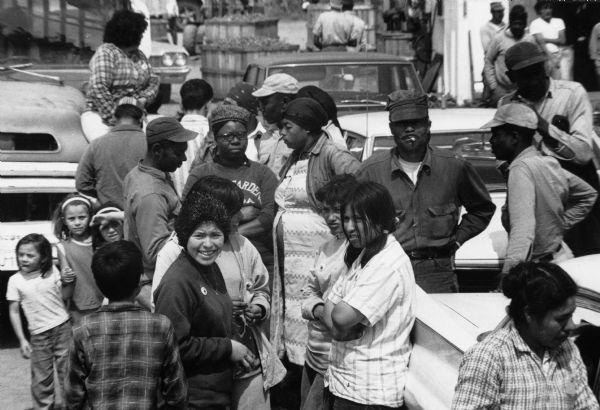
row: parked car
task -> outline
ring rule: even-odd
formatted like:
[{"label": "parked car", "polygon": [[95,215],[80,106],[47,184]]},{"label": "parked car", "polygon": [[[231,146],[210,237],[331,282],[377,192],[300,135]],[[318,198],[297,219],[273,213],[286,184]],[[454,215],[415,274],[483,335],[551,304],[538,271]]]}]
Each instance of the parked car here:
[{"label": "parked car", "polygon": [[[491,152],[489,141],[491,130],[479,128],[493,118],[495,109],[482,109],[460,108],[438,109],[429,109],[431,124],[431,145],[452,150],[473,164],[485,183],[496,206],[496,211],[489,225],[484,231],[461,246],[455,256],[454,263],[457,270],[471,270],[499,271],[504,261],[508,239],[507,234],[501,223],[501,206],[505,204],[506,192],[506,185],[503,177],[497,169],[495,157]],[[395,146],[389,127],[388,112],[374,112],[340,116],[339,121],[345,135],[347,145],[352,154],[363,162],[376,151],[389,149]]]},{"label": "parked car", "polygon": [[80,116],[85,104],[82,93],[74,88],[51,83],[0,80],[0,133],[0,316],[7,316],[5,295],[8,278],[18,269],[15,256],[16,243],[25,235],[31,233],[42,233],[54,245],[58,240],[52,233],[51,220],[53,212],[65,195],[75,191],[74,177],[78,162],[88,144],[81,129]]},{"label": "parked car", "polygon": [[278,73],[287,73],[298,80],[300,87],[308,85],[315,85],[330,93],[334,99],[340,112],[374,110],[383,110],[386,104],[388,95],[398,89],[423,91],[420,80],[410,59],[381,53],[356,53],[316,52],[314,53],[292,53],[262,57],[258,60],[251,62],[246,69],[243,80],[260,87],[266,77]]},{"label": "parked car", "polygon": [[[422,409],[450,409],[458,374],[459,365],[465,351],[496,328],[504,326],[509,322],[505,309],[509,301],[500,293],[438,294],[428,295],[418,287],[416,303],[416,320],[411,335],[413,346],[405,390],[405,404],[409,410]],[[600,326],[600,279],[597,274],[597,268],[600,264],[600,255],[592,255],[566,261],[560,264],[573,278],[580,288],[576,298],[577,308],[574,314],[574,323],[583,325]],[[582,357],[597,356],[598,348],[596,343],[594,352],[582,351]],[[588,363],[596,369],[598,364]]]}]

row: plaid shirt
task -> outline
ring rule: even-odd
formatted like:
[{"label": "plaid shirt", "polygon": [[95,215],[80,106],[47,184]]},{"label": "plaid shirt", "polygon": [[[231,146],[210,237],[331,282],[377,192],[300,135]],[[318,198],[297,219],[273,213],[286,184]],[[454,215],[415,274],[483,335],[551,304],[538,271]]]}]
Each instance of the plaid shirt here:
[{"label": "plaid shirt", "polygon": [[516,409],[546,409],[550,410],[599,409],[598,403],[587,383],[587,373],[578,350],[571,340],[567,340],[556,349],[545,355],[544,362],[531,350],[511,323],[509,327],[500,329],[489,335],[484,341],[473,346],[465,353],[460,367],[458,381],[451,409],[501,409],[505,410]]},{"label": "plaid shirt", "polygon": [[184,372],[175,340],[173,327],[167,317],[145,311],[140,307],[128,303],[119,305],[110,304],[83,318],[80,325],[73,329],[73,336],[65,388],[68,409],[81,409],[87,402],[94,410],[111,409],[154,409],[158,408],[185,409],[187,404],[187,386]]},{"label": "plaid shirt", "polygon": [[157,95],[160,81],[158,76],[154,74],[151,66],[147,58],[142,51],[138,50],[129,55],[112,43],[103,43],[96,51],[90,62],[91,76],[87,96],[87,109],[99,113],[105,123],[115,125],[114,112],[120,99],[124,97],[134,97],[142,107],[153,101]]}]

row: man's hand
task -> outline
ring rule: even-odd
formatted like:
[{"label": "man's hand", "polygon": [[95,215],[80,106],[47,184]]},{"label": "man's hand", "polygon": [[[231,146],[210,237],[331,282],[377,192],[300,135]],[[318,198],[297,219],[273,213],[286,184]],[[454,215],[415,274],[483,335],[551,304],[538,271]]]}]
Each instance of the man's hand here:
[{"label": "man's hand", "polygon": [[332,335],[335,340],[340,341],[348,341],[355,340],[361,338],[364,333],[366,326],[359,323],[351,328],[345,332],[338,331],[334,325],[334,330]]},{"label": "man's hand", "polygon": [[242,215],[241,222],[247,222],[253,220],[259,216],[260,210],[257,208],[251,205],[247,205],[242,207],[240,211]]},{"label": "man's hand", "polygon": [[20,351],[23,358],[28,359],[30,358],[32,350],[28,341],[26,340],[22,340],[20,343]]}]

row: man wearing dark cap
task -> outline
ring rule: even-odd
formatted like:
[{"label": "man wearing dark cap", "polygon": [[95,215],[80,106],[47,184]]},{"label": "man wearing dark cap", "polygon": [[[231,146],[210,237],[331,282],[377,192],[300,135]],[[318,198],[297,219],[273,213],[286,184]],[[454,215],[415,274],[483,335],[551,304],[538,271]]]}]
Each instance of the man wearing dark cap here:
[{"label": "man wearing dark cap", "polygon": [[489,45],[491,41],[495,35],[506,27],[506,23],[503,21],[504,15],[504,7],[501,2],[495,2],[490,2],[490,12],[492,16],[491,20],[487,21],[480,29],[480,37],[484,54],[486,53]]},{"label": "man wearing dark cap", "polygon": [[[358,179],[375,181],[387,187],[393,198],[398,220],[395,236],[411,260],[417,284],[428,293],[458,292],[456,277],[451,266],[451,257],[461,245],[484,230],[493,216],[495,207],[483,182],[474,169],[467,161],[456,157],[454,153],[429,146],[431,123],[428,116],[427,96],[401,90],[391,94],[386,108],[390,113],[390,128],[397,146],[387,151],[378,151],[360,166]],[[459,219],[461,206],[466,209],[466,213]]]},{"label": "man wearing dark cap", "polygon": [[[524,103],[533,109],[538,115],[537,131],[534,140],[534,145],[544,153],[556,157],[563,167],[581,178],[598,191],[599,186],[597,170],[600,164],[600,155],[599,140],[593,129],[592,108],[585,89],[577,82],[549,78],[545,69],[546,55],[537,44],[522,42],[509,48],[506,52],[507,74],[517,86],[516,91],[503,97],[499,104],[501,105],[516,101]],[[597,201],[593,209],[585,220],[574,226],[565,236],[565,240],[576,256],[580,256],[600,252],[600,203]]]},{"label": "man wearing dark cap", "polygon": [[151,121],[146,128],[147,153],[137,166],[129,172],[124,181],[125,211],[124,231],[126,240],[132,241],[140,250],[143,256],[144,272],[141,283],[142,289],[138,298],[139,302],[146,308],[151,309],[150,298],[150,286],[152,281],[157,253],[162,247],[173,230],[174,219],[180,206],[180,201],[169,173],[174,172],[186,159],[187,142],[196,138],[197,133],[187,130],[175,119],[171,117],[161,117]]},{"label": "man wearing dark cap", "polygon": [[357,42],[356,38],[357,33],[353,33],[356,22],[353,17],[358,17],[346,14],[342,10],[344,1],[348,7],[349,0],[330,0],[330,6],[331,10],[321,13],[317,19],[313,28],[314,43],[317,48],[323,51],[347,51],[349,47],[357,47]]},{"label": "man wearing dark cap", "polygon": [[595,190],[581,179],[562,168],[555,158],[543,155],[531,144],[538,125],[537,114],[525,104],[512,102],[499,107],[493,119],[481,128],[492,128],[491,147],[497,159],[509,163],[507,185],[508,189],[506,205],[503,209],[503,224],[509,233],[507,251],[502,271],[505,275],[518,263],[531,260],[536,261],[557,262],[573,257],[571,251],[562,243],[564,232],[584,218],[591,209],[597,197]]}]

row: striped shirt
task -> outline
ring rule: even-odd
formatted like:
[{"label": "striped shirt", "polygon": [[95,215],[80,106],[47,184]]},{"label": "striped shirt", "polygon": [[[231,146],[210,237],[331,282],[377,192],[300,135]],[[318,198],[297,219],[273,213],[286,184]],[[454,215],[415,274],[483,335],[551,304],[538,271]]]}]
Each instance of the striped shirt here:
[{"label": "striped shirt", "polygon": [[351,267],[347,275],[340,276],[329,295],[329,300],[334,304],[343,301],[365,316],[363,323],[366,327],[364,334],[359,339],[345,342],[332,340],[331,360],[327,375],[328,388],[335,396],[361,404],[399,407],[403,405],[403,394],[411,348],[409,337],[414,321],[415,282],[411,264],[409,259],[393,235],[389,235],[385,247],[362,268],[360,264],[361,254]]},{"label": "striped shirt", "polygon": [[464,355],[459,371],[459,375],[452,406],[452,410],[485,409],[519,410],[524,409],[532,410],[541,409],[553,410],[582,409],[595,410],[599,409],[598,403],[587,383],[587,372],[577,348],[571,340],[566,340],[554,351],[548,352],[543,361],[531,350],[512,323],[508,327],[500,329],[487,336],[485,340],[470,348]]}]

